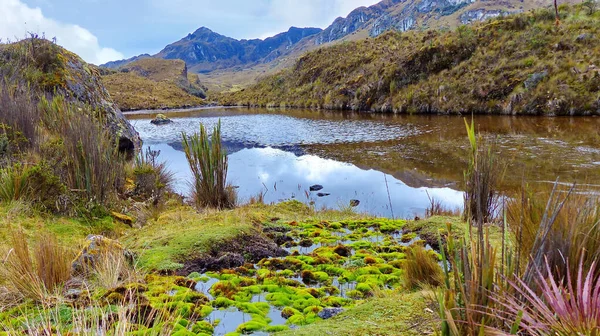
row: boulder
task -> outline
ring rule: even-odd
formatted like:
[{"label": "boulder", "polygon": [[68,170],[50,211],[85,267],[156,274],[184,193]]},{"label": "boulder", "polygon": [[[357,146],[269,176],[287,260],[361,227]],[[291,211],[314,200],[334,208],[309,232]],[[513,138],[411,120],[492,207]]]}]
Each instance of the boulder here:
[{"label": "boulder", "polygon": [[340,314],[344,312],[344,309],[342,308],[325,308],[319,312],[318,315],[320,318],[325,319],[329,319]]},{"label": "boulder", "polygon": [[356,207],[360,205],[360,201],[355,199],[351,200],[350,201],[350,206],[352,207]]}]

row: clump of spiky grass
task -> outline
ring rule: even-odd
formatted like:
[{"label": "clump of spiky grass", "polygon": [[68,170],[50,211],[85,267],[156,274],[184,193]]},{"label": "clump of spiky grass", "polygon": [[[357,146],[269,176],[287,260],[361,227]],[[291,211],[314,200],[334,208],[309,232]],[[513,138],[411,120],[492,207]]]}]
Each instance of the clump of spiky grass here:
[{"label": "clump of spiky grass", "polygon": [[442,284],[443,279],[443,275],[441,267],[438,264],[426,250],[422,246],[418,245],[408,250],[406,259],[404,265],[405,285],[411,289],[427,286],[437,287]]},{"label": "clump of spiky grass", "polygon": [[535,275],[536,287],[531,286],[520,278],[510,282],[515,294],[511,295],[496,295],[495,299],[511,314],[511,321],[516,321],[514,329],[531,336],[554,335],[598,335],[600,331],[600,276],[597,275],[596,262],[593,262],[589,268],[585,267],[582,259],[578,267],[574,269],[576,275],[575,279],[568,272],[565,279],[556,277],[549,262],[545,261],[545,271],[538,270]]},{"label": "clump of spiky grass", "polygon": [[0,169],[0,201],[9,202],[23,200],[27,200],[30,193],[29,185],[28,172],[24,166],[19,164],[5,167]]},{"label": "clump of spiky grass", "polygon": [[497,212],[499,195],[498,189],[501,179],[502,173],[498,159],[494,152],[494,147],[488,143],[479,144],[475,132],[474,122],[472,121],[470,126],[465,120],[468,136],[470,143],[470,154],[468,167],[465,173],[464,215],[466,220],[472,221],[477,225],[481,225],[491,222]]},{"label": "clump of spiky grass", "polygon": [[149,146],[136,157],[133,173],[135,178],[135,194],[140,197],[153,200],[155,204],[159,203],[166,192],[173,190],[174,177],[174,173],[167,168],[166,163],[158,160],[161,151],[152,150]]},{"label": "clump of spiky grass", "polygon": [[19,293],[22,297],[43,303],[49,298],[58,293],[71,275],[71,263],[73,259],[73,253],[60,245],[54,236],[47,234],[40,234],[35,244],[31,248],[24,233],[19,230],[13,230],[11,234],[12,247],[5,257],[0,273],[7,283]]},{"label": "clump of spiky grass", "polygon": [[200,133],[196,133],[190,136],[182,133],[184,151],[193,175],[193,187],[192,192],[195,205],[201,208],[209,207],[219,209],[234,208],[236,204],[236,195],[235,190],[232,186],[227,184],[227,178],[228,160],[226,151],[221,142],[221,125],[219,121],[210,139],[204,125],[200,124]]}]

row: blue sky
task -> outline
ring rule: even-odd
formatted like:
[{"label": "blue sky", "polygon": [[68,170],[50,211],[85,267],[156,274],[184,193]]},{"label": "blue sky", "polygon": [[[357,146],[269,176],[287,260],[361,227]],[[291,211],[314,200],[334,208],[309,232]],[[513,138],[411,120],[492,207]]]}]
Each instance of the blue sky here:
[{"label": "blue sky", "polygon": [[86,61],[97,64],[145,53],[155,53],[161,50],[164,46],[181,38],[200,27],[205,26],[221,34],[239,39],[246,38],[264,38],[286,30],[291,26],[308,27],[327,27],[337,16],[345,16],[356,7],[373,5],[379,0],[173,0],[0,0],[0,38],[4,41],[23,37],[29,31],[41,33],[45,32],[47,37],[56,37],[59,44],[81,55]]}]

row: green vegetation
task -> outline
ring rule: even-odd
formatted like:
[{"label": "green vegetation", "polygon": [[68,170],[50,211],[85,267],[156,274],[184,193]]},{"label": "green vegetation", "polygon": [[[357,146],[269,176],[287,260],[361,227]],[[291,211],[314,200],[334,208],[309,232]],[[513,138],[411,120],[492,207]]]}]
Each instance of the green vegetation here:
[{"label": "green vegetation", "polygon": [[235,207],[237,196],[234,187],[227,183],[228,159],[226,151],[221,142],[221,126],[220,121],[214,129],[210,138],[204,126],[200,123],[200,132],[188,137],[185,133],[182,134],[183,146],[186,157],[194,178],[193,187],[193,197],[195,205],[200,208],[209,207],[220,209],[229,209]]},{"label": "green vegetation", "polygon": [[311,52],[300,58],[292,68],[260,80],[257,84],[237,93],[221,95],[220,102],[229,105],[345,109],[405,113],[464,113],[561,115],[596,114],[599,107],[600,74],[593,60],[600,55],[599,45],[598,12],[593,14],[579,5],[561,6],[562,24],[556,27],[553,9],[542,9],[518,15],[499,18],[480,24],[460,27],[454,31],[390,32],[377,38],[345,43]]},{"label": "green vegetation", "polygon": [[166,60],[154,58],[148,58],[136,61],[125,66],[116,71],[104,70],[103,81],[112,97],[122,110],[155,109],[187,107],[205,105],[204,101],[206,88],[201,85],[196,74],[188,73],[186,65],[182,60]]}]

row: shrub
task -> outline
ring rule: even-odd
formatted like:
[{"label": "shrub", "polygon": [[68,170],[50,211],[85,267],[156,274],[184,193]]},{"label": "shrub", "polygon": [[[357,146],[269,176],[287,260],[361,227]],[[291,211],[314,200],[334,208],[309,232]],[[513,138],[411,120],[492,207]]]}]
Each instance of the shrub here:
[{"label": "shrub", "polygon": [[233,187],[227,184],[227,176],[228,160],[226,151],[222,145],[221,140],[221,126],[220,121],[213,131],[210,141],[204,125],[200,124],[200,132],[188,137],[185,133],[182,134],[184,150],[190,167],[193,174],[193,198],[197,207],[211,207],[219,209],[235,207],[236,201],[236,195]]},{"label": "shrub", "polygon": [[436,287],[442,284],[443,278],[442,269],[434,259],[427,252],[422,246],[417,245],[408,250],[407,258],[403,266],[405,278],[405,285],[411,289],[427,286],[432,286]]}]

